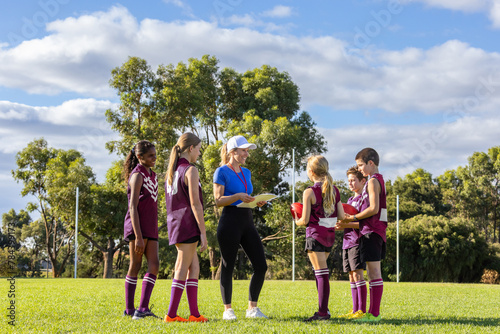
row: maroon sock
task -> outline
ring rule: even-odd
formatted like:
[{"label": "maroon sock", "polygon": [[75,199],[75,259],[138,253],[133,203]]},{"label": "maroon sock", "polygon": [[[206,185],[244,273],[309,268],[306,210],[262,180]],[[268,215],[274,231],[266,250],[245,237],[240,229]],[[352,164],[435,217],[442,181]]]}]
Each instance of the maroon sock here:
[{"label": "maroon sock", "polygon": [[358,303],[358,293],[357,289],[356,284],[355,282],[351,282],[350,285],[353,304],[352,312],[354,313],[359,310]]},{"label": "maroon sock", "polygon": [[186,284],[186,293],[190,311],[191,315],[198,318],[200,315],[198,308],[197,296],[198,294],[198,279],[187,279]]},{"label": "maroon sock", "polygon": [[367,295],[367,290],[366,283],[365,279],[360,281],[356,282],[358,298],[358,310],[360,310],[364,313],[366,313]]},{"label": "maroon sock", "polygon": [[382,278],[378,279],[372,280],[370,282],[370,313],[375,317],[379,316],[380,312],[380,308],[383,291],[383,282]]},{"label": "maroon sock", "polygon": [[174,318],[177,316],[177,312],[181,297],[182,297],[183,289],[184,291],[186,281],[184,281],[173,279],[171,290],[170,304],[169,305],[168,315],[170,318]]},{"label": "maroon sock", "polygon": [[319,308],[318,313],[323,316],[328,314],[328,304],[330,292],[329,277],[329,268],[322,268],[324,269],[315,270],[315,274],[318,284],[318,296]]},{"label": "maroon sock", "polygon": [[143,312],[149,309],[149,303],[150,297],[154,287],[156,279],[156,276],[150,273],[146,273],[143,279],[142,284],[142,291],[140,303],[138,310],[142,312]]},{"label": "maroon sock", "polygon": [[134,301],[135,293],[137,282],[137,277],[132,277],[127,275],[125,281],[125,294],[126,308],[125,312],[129,315],[133,315],[133,314],[135,310]]}]

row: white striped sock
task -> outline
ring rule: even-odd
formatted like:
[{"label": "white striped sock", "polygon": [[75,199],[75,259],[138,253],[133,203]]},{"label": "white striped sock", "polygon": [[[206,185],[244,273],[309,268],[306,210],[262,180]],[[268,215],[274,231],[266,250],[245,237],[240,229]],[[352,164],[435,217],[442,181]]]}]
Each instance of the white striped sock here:
[{"label": "white striped sock", "polygon": [[143,280],[144,281],[145,281],[154,285],[156,280],[154,278],[147,276],[148,277],[144,277]]},{"label": "white striped sock", "polygon": [[127,276],[126,277],[125,281],[130,284],[135,285],[137,284],[137,278],[134,278],[136,279]]}]

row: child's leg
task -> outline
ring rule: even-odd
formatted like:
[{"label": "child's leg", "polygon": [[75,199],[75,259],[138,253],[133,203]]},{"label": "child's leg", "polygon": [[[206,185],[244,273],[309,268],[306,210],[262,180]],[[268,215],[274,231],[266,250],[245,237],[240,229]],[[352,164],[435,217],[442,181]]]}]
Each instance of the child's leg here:
[{"label": "child's leg", "polygon": [[135,294],[137,282],[137,276],[142,264],[142,254],[138,255],[135,251],[135,240],[129,241],[130,262],[128,271],[126,276],[125,283],[126,314],[133,315],[135,310],[134,301]]},{"label": "child's leg", "polygon": [[358,295],[357,290],[356,281],[354,278],[354,271],[350,271],[349,274],[349,278],[351,290],[351,293],[353,304],[352,312],[354,313],[359,309],[358,304]]},{"label": "child's leg", "polygon": [[185,287],[186,279],[189,268],[193,260],[193,258],[196,253],[196,249],[197,243],[191,243],[187,244],[175,244],[178,252],[175,268],[174,278],[172,283],[170,303],[168,313],[169,318],[174,318],[177,316],[177,312],[182,293]]},{"label": "child's leg", "polygon": [[353,279],[354,279],[357,292],[357,293],[358,302],[357,300],[358,310],[360,310],[364,313],[366,313],[366,309],[367,293],[366,283],[363,276],[363,269],[358,269],[354,271],[353,272]]},{"label": "child's leg", "polygon": [[197,318],[201,316],[198,309],[198,303],[197,299],[198,291],[199,266],[199,260],[196,252],[193,257],[193,260],[189,268],[188,274],[188,278],[186,282],[186,290],[187,298],[191,315]]},{"label": "child's leg", "polygon": [[330,253],[308,251],[308,255],[311,262],[315,270],[315,274],[318,284],[318,298],[319,308],[318,313],[321,315],[328,315],[328,304],[330,292],[329,277],[329,270],[327,266],[327,258]]},{"label": "child's leg", "polygon": [[148,266],[148,271],[145,275],[142,282],[142,288],[141,299],[139,307],[139,311],[143,312],[149,309],[149,302],[155,283],[158,273],[159,269],[158,246],[158,241],[145,239],[145,255],[147,260]]},{"label": "child's leg", "polygon": [[383,282],[381,274],[381,261],[374,261],[372,262],[366,262],[367,267],[367,271],[370,281],[370,302],[369,313],[376,317],[380,315],[380,308],[383,291]]}]

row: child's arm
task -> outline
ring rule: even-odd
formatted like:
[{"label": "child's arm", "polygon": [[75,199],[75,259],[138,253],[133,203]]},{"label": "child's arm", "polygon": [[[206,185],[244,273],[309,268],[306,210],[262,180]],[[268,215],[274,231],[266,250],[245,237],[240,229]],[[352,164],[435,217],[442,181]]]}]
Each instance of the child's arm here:
[{"label": "child's arm", "polygon": [[307,226],[308,223],[310,218],[311,210],[311,206],[316,203],[315,202],[315,198],[313,190],[309,188],[304,191],[303,196],[303,209],[301,218],[296,221],[296,225],[301,226]]},{"label": "child's arm", "polygon": [[131,220],[132,225],[135,237],[135,252],[139,254],[143,253],[145,249],[145,244],[143,239],[142,232],[140,226],[138,208],[140,192],[141,188],[143,184],[143,176],[139,173],[135,173],[131,176],[129,184],[131,189],[131,194],[130,198],[129,209]]},{"label": "child's arm", "polygon": [[207,249],[207,241],[205,223],[204,219],[203,206],[200,200],[199,193],[199,175],[198,171],[196,167],[191,167],[186,171],[185,178],[185,182],[188,186],[189,196],[191,204],[191,207],[201,233],[200,238],[200,251],[202,252]]},{"label": "child's arm", "polygon": [[345,222],[345,220],[341,220],[343,221],[338,221],[335,227],[336,230],[342,230],[346,228],[350,228],[359,229],[359,222],[357,221],[349,222]]},{"label": "child's arm", "polygon": [[381,187],[378,180],[372,177],[368,182],[367,188],[369,197],[369,203],[370,203],[369,207],[357,214],[351,216],[346,214],[345,222],[359,221],[359,220],[368,218],[378,213],[379,209],[379,202]]}]

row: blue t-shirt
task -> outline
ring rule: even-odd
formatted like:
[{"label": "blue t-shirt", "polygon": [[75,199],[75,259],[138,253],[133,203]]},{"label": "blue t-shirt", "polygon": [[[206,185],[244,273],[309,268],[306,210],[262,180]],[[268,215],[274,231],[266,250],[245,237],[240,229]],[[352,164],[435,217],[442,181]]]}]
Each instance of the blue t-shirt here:
[{"label": "blue t-shirt", "polygon": [[[225,164],[224,166],[217,168],[214,174],[213,183],[219,184],[225,187],[223,196],[228,196],[233,195],[237,193],[246,193],[250,196],[253,191],[253,186],[251,182],[251,172],[247,169],[240,166],[242,173],[238,173],[238,175],[229,167]],[[239,200],[229,205],[235,206],[243,202]],[[245,180],[247,185],[247,191],[245,191]],[[243,178],[242,172],[244,174]]]}]

